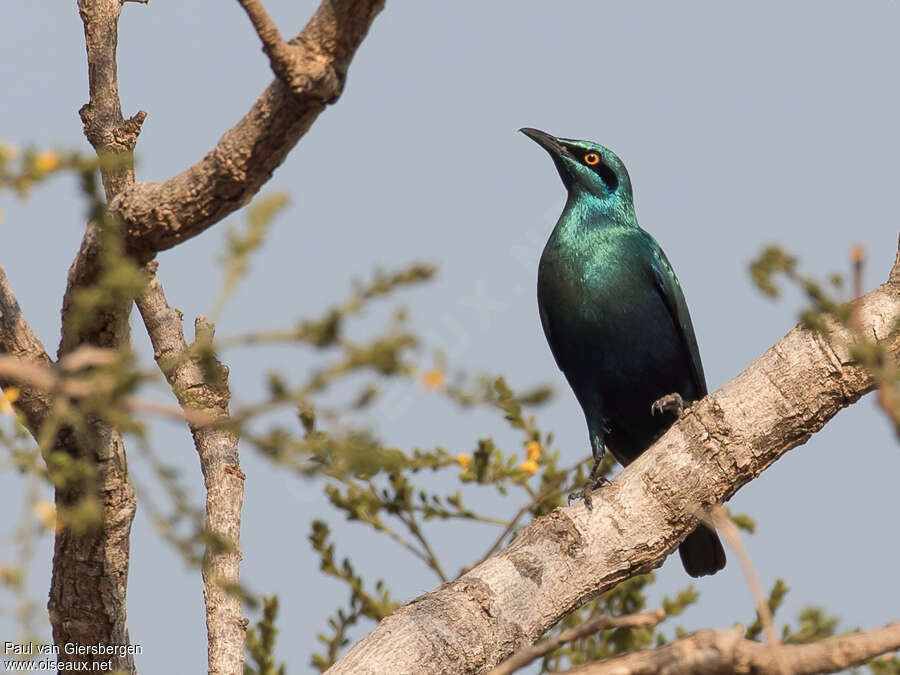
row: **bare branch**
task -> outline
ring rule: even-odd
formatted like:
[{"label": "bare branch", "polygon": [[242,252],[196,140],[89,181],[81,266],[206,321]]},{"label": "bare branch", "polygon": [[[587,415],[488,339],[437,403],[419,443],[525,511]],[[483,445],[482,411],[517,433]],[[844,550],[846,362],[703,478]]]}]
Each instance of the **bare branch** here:
[{"label": "bare branch", "polygon": [[489,671],[489,675],[508,675],[568,643],[578,639],[592,635],[603,630],[622,628],[653,627],[665,618],[666,614],[661,608],[652,612],[615,617],[597,617],[562,633],[557,636],[521,650],[495,668]]},{"label": "bare branch", "polygon": [[[24,316],[10,287],[2,265],[0,265],[0,354],[6,354],[25,365],[36,368],[48,368],[52,362],[39,339],[34,334]],[[32,434],[36,436],[49,411],[49,401],[43,390],[23,386],[17,405],[24,414],[27,425]],[[0,373],[0,387],[7,387],[12,380]]]},{"label": "bare branch", "polygon": [[[118,91],[116,51],[117,43],[117,25],[122,6],[120,0],[78,0],[79,11],[84,25],[88,64],[90,100],[79,111],[84,127],[84,134],[99,155],[129,153],[133,151],[146,113],[141,111],[127,121],[123,119]],[[134,181],[134,168],[132,162],[124,162],[102,168],[101,172],[108,201]]]},{"label": "bare branch", "polygon": [[[790,449],[805,442],[839,411],[876,386],[870,373],[853,360],[848,347],[854,335],[834,324],[830,340],[802,327],[795,328],[729,383],[693,406],[668,432],[612,481],[590,512],[581,504],[559,509],[531,524],[505,549],[456,580],[405,605],[383,621],[331,668],[330,673],[385,672],[479,672],[495,665],[515,651],[539,638],[546,630],[577,607],[625,579],[659,566],[697,523],[696,510],[724,501]],[[890,281],[855,301],[862,330],[880,343],[898,361],[900,338],[893,330],[900,315],[900,283]]]},{"label": "bare branch", "polygon": [[270,59],[273,72],[277,74],[285,67],[284,63],[289,59],[289,47],[282,39],[277,27],[268,15],[260,0],[239,0],[251,21],[263,44],[263,50]]},{"label": "bare branch", "polygon": [[[206,529],[220,541],[207,544],[203,567],[204,589],[208,638],[208,673],[229,675],[243,671],[243,652],[246,622],[243,617],[240,597],[229,590],[238,586],[241,555],[239,545],[244,476],[239,467],[238,433],[225,424],[213,426],[188,422],[199,455],[207,492]],[[204,414],[222,423],[230,422],[228,407],[230,395],[227,380],[228,368],[217,362],[212,382],[196,359],[191,358],[184,335],[181,312],[169,306],[156,273],[158,263],[152,262],[145,266],[149,276],[147,290],[135,300],[153,345],[155,358],[187,416]],[[212,338],[212,328],[200,317],[195,324],[197,339]]]},{"label": "bare branch", "polygon": [[882,654],[900,649],[900,622],[864,632],[831,637],[812,644],[798,645],[781,645],[774,649],[754,641],[743,639],[743,629],[740,625],[732,629],[701,631],[656,649],[645,650],[591,664],[566,671],[567,675],[653,675],[663,672],[669,675],[691,675],[697,673],[747,673],[776,675],[781,672],[781,663],[794,675],[837,672],[866,662]]},{"label": "bare branch", "polygon": [[202,160],[182,173],[162,183],[141,182],[130,187],[110,203],[110,210],[126,223],[127,248],[146,259],[200,233],[246,203],[270,177],[328,104],[337,100],[343,87],[350,62],[378,12],[382,9],[385,0],[324,0],[302,32],[287,43],[303,64],[296,67],[297,82],[288,87],[279,78],[270,84],[250,110]]}]

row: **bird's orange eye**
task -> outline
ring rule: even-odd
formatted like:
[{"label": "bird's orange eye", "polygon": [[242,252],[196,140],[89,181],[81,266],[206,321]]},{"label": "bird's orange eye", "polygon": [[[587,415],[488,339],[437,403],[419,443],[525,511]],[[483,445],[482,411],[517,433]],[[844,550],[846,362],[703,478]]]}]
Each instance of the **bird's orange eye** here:
[{"label": "bird's orange eye", "polygon": [[585,155],[584,158],[585,163],[592,166],[598,164],[600,161],[600,156],[596,153],[592,152]]}]

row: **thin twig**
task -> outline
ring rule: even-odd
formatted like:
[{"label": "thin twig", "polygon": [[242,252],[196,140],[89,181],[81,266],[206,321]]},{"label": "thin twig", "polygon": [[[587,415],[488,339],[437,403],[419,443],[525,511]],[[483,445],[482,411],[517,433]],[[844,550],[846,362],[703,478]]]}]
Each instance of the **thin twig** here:
[{"label": "thin twig", "polygon": [[707,512],[708,516],[703,519],[707,525],[719,531],[729,543],[738,557],[755,602],[762,627],[766,645],[771,649],[773,660],[783,675],[789,675],[789,671],[778,649],[780,641],[774,625],[774,620],[755,568],[744,545],[738,530],[722,506],[715,505]]},{"label": "thin twig", "polygon": [[426,553],[429,559],[428,565],[435,571],[443,584],[449,580],[443,570],[435,553],[419,528],[415,515],[413,511],[408,511],[409,515],[408,520],[400,517],[402,522],[407,526],[413,536],[419,541]]},{"label": "thin twig", "polygon": [[[85,398],[101,392],[103,388],[98,388],[97,382],[75,377],[61,377],[52,369],[10,356],[0,355],[0,379],[25,385],[36,391],[49,394],[58,393],[73,399]],[[126,409],[136,412],[145,412],[182,421],[186,421],[196,426],[206,426],[217,422],[216,418],[203,410],[188,408],[181,409],[131,396],[123,396],[120,400]],[[89,347],[91,360],[95,363],[108,363],[118,357],[114,351]],[[67,357],[59,365],[67,364],[70,368],[74,362]],[[82,347],[70,356],[75,356],[86,347]],[[111,389],[116,384],[110,380],[108,385]],[[83,365],[84,360],[79,358],[75,360]]]},{"label": "thin twig", "polygon": [[666,617],[664,609],[658,609],[651,612],[615,617],[598,617],[561,633],[557,636],[528,647],[519,651],[489,672],[488,675],[508,675],[568,643],[604,630],[623,628],[651,627],[656,625]]}]

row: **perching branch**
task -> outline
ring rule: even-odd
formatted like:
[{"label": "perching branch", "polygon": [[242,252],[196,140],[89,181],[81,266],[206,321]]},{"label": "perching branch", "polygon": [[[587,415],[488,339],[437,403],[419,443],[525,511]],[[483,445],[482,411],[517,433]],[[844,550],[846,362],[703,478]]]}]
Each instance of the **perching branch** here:
[{"label": "perching branch", "polygon": [[801,645],[781,645],[774,648],[743,638],[744,629],[740,625],[732,629],[701,631],[656,649],[649,649],[605,660],[566,671],[566,675],[653,675],[663,672],[669,675],[691,675],[697,673],[751,673],[755,675],[779,675],[782,662],[792,675],[838,672],[851,667],[860,665],[880,655],[900,649],[900,623],[893,623],[870,631],[830,637],[814,643]]},{"label": "perching branch", "polygon": [[[198,412],[215,419],[215,425],[190,422],[189,426],[199,455],[206,488],[206,531],[215,538],[207,543],[203,566],[204,593],[208,639],[208,673],[218,675],[229,675],[242,672],[245,623],[240,597],[234,592],[239,582],[240,549],[239,544],[244,475],[240,469],[238,453],[238,433],[227,425],[230,420],[228,409],[230,394],[227,380],[228,368],[212,358],[201,363],[191,355],[184,336],[181,312],[169,306],[156,273],[157,262],[146,265],[149,279],[146,291],[135,300],[152,343],[155,358],[188,418]],[[195,324],[196,340],[211,345],[213,328],[199,317]]]},{"label": "perching branch", "polygon": [[[789,450],[805,442],[840,410],[874,388],[873,376],[852,359],[848,346],[855,337],[847,329],[831,324],[829,340],[801,326],[794,329],[730,382],[695,405],[660,439],[605,487],[590,512],[581,504],[559,509],[531,523],[510,546],[454,581],[420,597],[391,614],[330,669],[329,673],[392,672],[450,673],[484,671],[543,635],[545,631],[585,602],[633,575],[658,567],[697,523],[696,510],[724,501]],[[900,313],[900,256],[888,282],[853,302],[863,334],[875,340],[896,360],[900,354],[900,335],[895,330]]]},{"label": "perching branch", "polygon": [[[378,12],[382,9],[385,0],[324,0],[304,29],[288,43],[282,43],[276,32],[264,30],[264,45],[279,45],[274,63],[285,63],[286,74],[275,70],[279,77],[269,85],[250,110],[202,160],[182,173],[162,183],[143,182],[130,186],[111,202],[110,211],[124,220],[127,250],[146,259],[200,233],[247,203],[268,179],[328,104],[335,102],[342,90],[350,62]],[[247,2],[245,6],[255,25],[274,28],[257,3]]]}]

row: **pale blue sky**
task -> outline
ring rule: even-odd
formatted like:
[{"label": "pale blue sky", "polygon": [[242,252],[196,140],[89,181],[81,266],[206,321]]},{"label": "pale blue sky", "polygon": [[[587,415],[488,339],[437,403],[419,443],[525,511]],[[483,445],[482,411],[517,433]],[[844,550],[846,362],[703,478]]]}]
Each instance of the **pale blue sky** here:
[{"label": "pale blue sky", "polygon": [[[595,140],[617,151],[631,172],[639,221],[663,245],[685,288],[711,390],[726,382],[793,326],[800,299],[795,294],[773,304],[750,286],[746,262],[768,242],[778,242],[801,257],[804,270],[821,276],[848,268],[848,249],[859,242],[867,248],[866,288],[886,278],[898,241],[894,199],[898,177],[898,2],[778,2],[480,2],[389,2],[356,57],[341,101],[326,111],[264,190],[288,190],[293,197],[219,326],[220,334],[289,324],[342,298],[352,278],[424,258],[441,266],[437,282],[404,295],[414,325],[461,367],[505,373],[517,387],[550,381],[559,393],[539,419],[555,431],[566,465],[589,453],[582,414],[555,365],[541,333],[534,296],[537,257],[564,201],[563,188],[547,155],[515,130],[531,125],[562,136]],[[756,517],[760,530],[746,542],[767,589],[779,575],[792,587],[780,619],[813,602],[841,615],[845,629],[896,620],[900,589],[882,581],[900,555],[900,544],[891,532],[900,512],[895,495],[900,453],[886,421],[866,398],[737,494],[730,506]],[[164,3],[124,6],[119,43],[120,92],[125,113],[149,112],[138,146],[138,179],[161,180],[197,161],[246,110],[272,77],[253,30],[237,2]],[[293,672],[304,672],[327,615],[347,598],[345,587],[319,577],[306,537],[312,516],[332,522],[339,555],[352,554],[369,578],[382,577],[404,601],[434,587],[437,581],[410,556],[359,526],[342,522],[320,496],[320,485],[283,475],[245,449],[244,578],[253,588],[282,595],[279,654]],[[6,8],[0,54],[0,141],[88,149],[76,111],[88,99],[83,34],[75,3],[16,3]],[[71,180],[58,178],[23,203],[1,198],[0,259],[34,329],[54,353],[65,273],[81,238],[84,208]],[[132,639],[145,647],[137,665],[145,672],[201,672],[206,665],[201,583],[156,536],[142,511],[134,524],[128,615]],[[488,432],[510,447],[515,438],[489,415],[461,415],[425,395],[380,417],[384,440],[401,447],[443,445],[455,452],[469,451]],[[159,258],[169,300],[191,318],[210,309],[218,286],[224,227],[220,226]],[[680,621],[689,628],[722,627],[753,618],[752,600],[735,561],[722,573],[695,583],[701,599]],[[246,401],[261,391],[262,373],[276,367],[297,378],[319,361],[306,351],[282,349],[228,353],[236,399]],[[440,525],[436,544],[452,570],[479,558],[496,532]],[[187,432],[166,422],[154,428],[154,443],[201,495],[199,469]],[[285,35],[297,32],[317,3],[270,0],[265,4]],[[46,599],[51,540],[41,540],[31,582],[39,603]],[[675,592],[689,582],[676,558],[662,567],[654,595]],[[21,503],[21,479],[3,475],[0,503],[6,513]],[[507,513],[516,507],[473,492],[471,499]],[[375,328],[385,312],[378,310],[354,324],[363,331]],[[136,325],[136,343],[150,364],[149,343]],[[0,640],[14,637],[4,617]],[[431,487],[452,476],[427,478]]]}]

